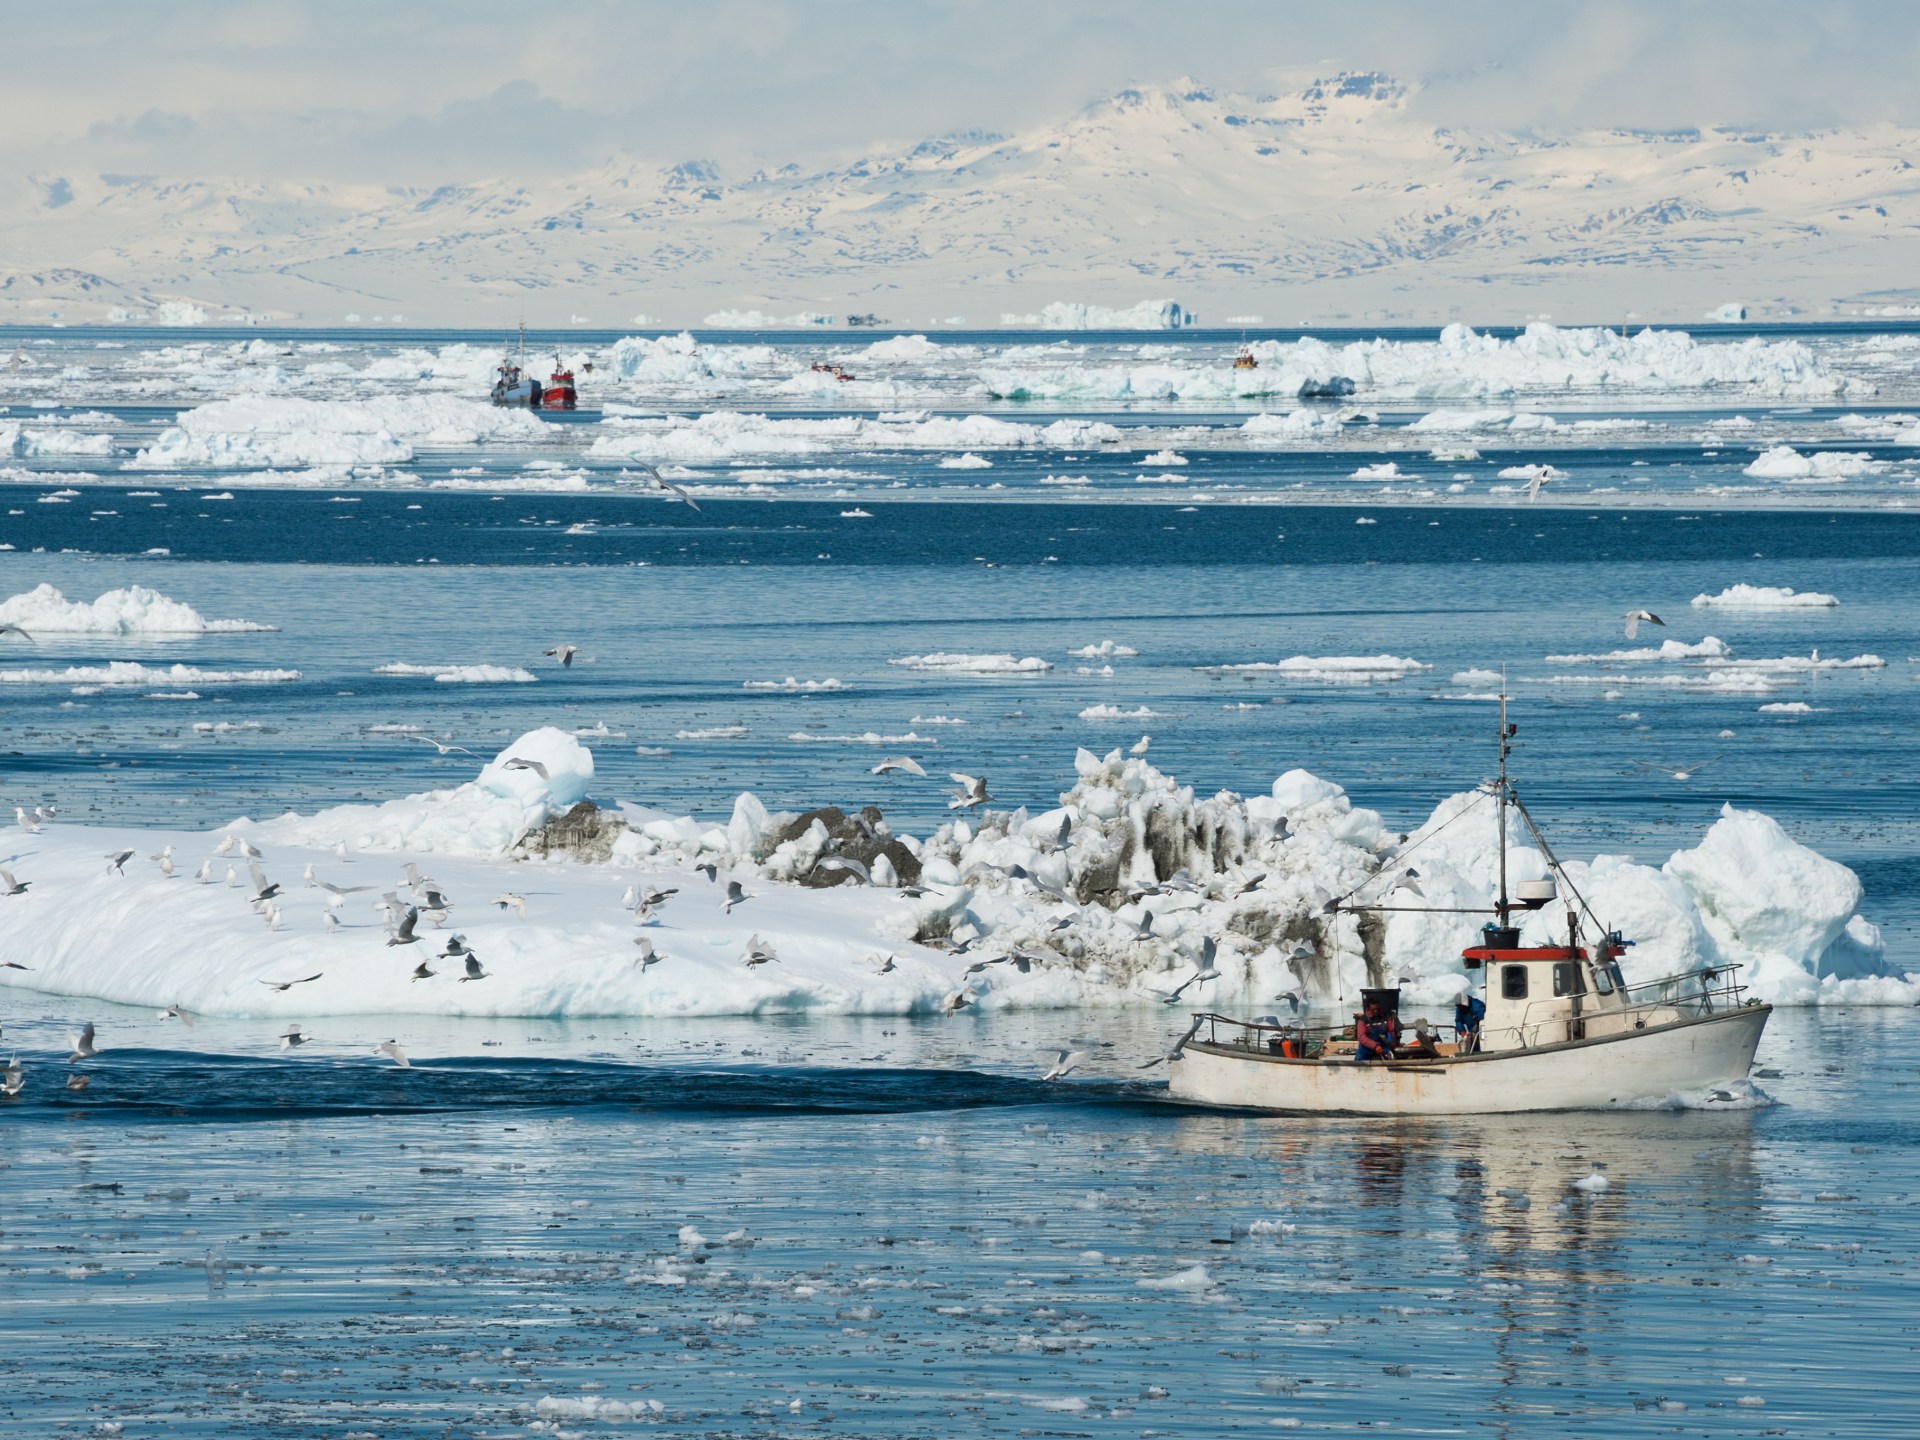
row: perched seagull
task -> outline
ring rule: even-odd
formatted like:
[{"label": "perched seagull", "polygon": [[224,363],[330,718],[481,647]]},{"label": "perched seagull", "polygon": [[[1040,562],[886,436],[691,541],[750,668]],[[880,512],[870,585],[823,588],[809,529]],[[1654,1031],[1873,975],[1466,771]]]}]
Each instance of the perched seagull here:
[{"label": "perched seagull", "polygon": [[726,898],[723,902],[723,910],[729,914],[732,908],[754,897],[744,890],[738,881],[729,879],[727,886]]},{"label": "perched seagull", "polygon": [[110,853],[105,857],[109,863],[109,871],[124,875],[123,867],[127,860],[133,858],[135,852],[131,848]]},{"label": "perched seagull", "polygon": [[416,982],[420,980],[433,978],[438,973],[430,968],[430,962],[426,960],[421,960],[411,974],[411,980]]},{"label": "perched seagull", "polygon": [[401,919],[395,932],[386,942],[388,947],[416,943],[419,937],[414,933],[420,916],[419,909],[410,906]]},{"label": "perched seagull", "polygon": [[32,883],[31,881],[23,882],[17,880],[9,870],[0,867],[0,896],[11,896],[25,894]]},{"label": "perched seagull", "polygon": [[388,1039],[375,1046],[373,1054],[390,1056],[400,1068],[410,1068],[410,1063],[405,1051],[395,1039]]},{"label": "perched seagull", "polygon": [[634,942],[638,949],[636,962],[643,971],[666,958],[663,954],[657,951],[652,937],[641,936],[635,938]]},{"label": "perched seagull", "polygon": [[226,885],[230,888],[237,887],[238,883],[238,876],[235,868],[232,864],[228,864],[225,873]]},{"label": "perched seagull", "polygon": [[539,761],[518,757],[511,757],[505,763],[504,768],[510,770],[522,770],[534,772],[542,781],[550,781],[550,774],[546,765]]},{"label": "perched seagull", "polygon": [[747,968],[754,968],[779,959],[773,946],[761,940],[757,935],[751,937],[742,958]]},{"label": "perched seagull", "polygon": [[264,853],[243,837],[239,837],[236,841],[238,847],[243,856],[251,860],[264,860]]},{"label": "perched seagull", "polygon": [[161,1020],[174,1019],[180,1020],[186,1028],[192,1028],[193,1022],[191,1015],[184,1011],[178,1002],[170,1005],[164,1010],[157,1012],[157,1018]]},{"label": "perched seagull", "polygon": [[318,883],[315,876],[313,864],[310,862],[305,865],[302,878],[304,888],[315,888]]},{"label": "perched seagull", "polygon": [[56,807],[49,805],[36,805],[33,814],[36,821],[42,824],[50,823],[55,819]]},{"label": "perched seagull", "polygon": [[949,809],[970,809],[985,806],[989,800],[984,777],[974,777],[950,771],[950,778],[959,788],[949,800]]},{"label": "perched seagull", "polygon": [[620,903],[622,909],[635,909],[640,903],[638,887],[630,884],[625,888]]},{"label": "perched seagull", "polygon": [[484,970],[477,956],[469,951],[464,958],[466,973],[460,977],[460,983],[489,978],[489,973]]},{"label": "perched seagull", "polygon": [[281,924],[282,912],[276,901],[269,899],[263,905],[261,915],[270,930],[278,930]]},{"label": "perched seagull", "polygon": [[28,815],[24,808],[16,806],[15,811],[16,820],[20,828],[30,834],[40,833],[40,827],[35,817]]},{"label": "perched seagull", "polygon": [[171,859],[173,848],[171,844],[166,844],[160,852],[149,856],[149,860],[155,863],[159,863]]},{"label": "perched seagull", "polygon": [[95,1042],[95,1025],[89,1021],[81,1031],[70,1036],[71,1054],[67,1063],[74,1063],[83,1059],[93,1058],[97,1053]]},{"label": "perched seagull", "polygon": [[346,845],[344,841],[337,843],[335,847],[336,858],[342,863],[351,863]]},{"label": "perched seagull", "polygon": [[324,972],[317,972],[309,976],[287,981],[277,981],[261,979],[257,983],[273,988],[277,992],[284,993],[295,985],[317,981]]},{"label": "perched seagull", "polygon": [[335,933],[341,928],[339,919],[335,911],[330,908],[323,912],[323,929],[330,934]]},{"label": "perched seagull", "polygon": [[175,867],[171,854],[162,856],[158,863],[163,877],[171,879],[175,874]]},{"label": "perched seagull", "polygon": [[1673,768],[1649,764],[1643,762],[1637,767],[1650,772],[1665,774],[1677,781],[1685,781],[1691,779],[1700,770],[1724,756],[1717,755],[1696,764],[1679,768]]},{"label": "perched seagull", "polygon": [[887,757],[870,769],[870,773],[877,775],[898,771],[902,771],[921,777],[926,775],[924,768],[910,756]]},{"label": "perched seagull", "polygon": [[563,668],[570,668],[574,657],[579,651],[579,647],[564,642],[542,652],[544,656],[556,658]]},{"label": "perched seagull", "polygon": [[664,478],[657,469],[643,460],[634,461],[646,472],[655,488],[667,495],[687,505],[698,514],[700,508],[685,490]]},{"label": "perched seagull", "polygon": [[816,872],[822,870],[838,870],[851,873],[861,884],[872,885],[872,877],[867,867],[859,861],[847,856],[832,855],[821,858],[815,865]]},{"label": "perched seagull", "polygon": [[509,908],[513,908],[523,917],[526,913],[526,902],[524,897],[516,893],[507,892],[493,898],[492,904],[503,911]]},{"label": "perched seagull", "polygon": [[1144,756],[1148,751],[1151,741],[1151,735],[1143,735],[1129,750],[1129,754],[1136,757]]},{"label": "perched seagull", "polygon": [[280,1048],[284,1051],[293,1049],[307,1042],[310,1038],[302,1033],[299,1026],[293,1025],[279,1036]]},{"label": "perched seagull", "polygon": [[214,854],[225,857],[231,853],[236,842],[236,837],[230,833],[224,836],[220,844],[215,847]]},{"label": "perched seagull", "polygon": [[1658,616],[1647,609],[1637,609],[1625,613],[1625,638],[1630,640],[1636,638],[1639,625],[1644,622],[1652,625],[1664,627],[1666,623]]},{"label": "perched seagull", "polygon": [[1062,1048],[1057,1054],[1055,1062],[1041,1078],[1043,1082],[1057,1081],[1068,1075],[1088,1058],[1088,1052],[1079,1050],[1071,1051]]}]

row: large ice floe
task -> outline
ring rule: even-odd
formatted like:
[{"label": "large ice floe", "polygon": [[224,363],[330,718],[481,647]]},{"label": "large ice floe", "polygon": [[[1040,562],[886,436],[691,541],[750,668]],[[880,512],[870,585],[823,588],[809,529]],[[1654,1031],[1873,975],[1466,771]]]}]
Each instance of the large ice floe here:
[{"label": "large ice floe", "polygon": [[1691,601],[1692,606],[1699,608],[1760,609],[1832,608],[1839,605],[1839,600],[1832,595],[1818,592],[1799,592],[1790,587],[1763,587],[1740,583],[1728,587],[1715,594],[1698,593]]},{"label": "large ice floe", "polygon": [[[1727,390],[1758,396],[1819,398],[1871,392],[1871,387],[1837,372],[1799,341],[1698,342],[1685,331],[1643,330],[1629,338],[1605,328],[1563,328],[1536,322],[1511,340],[1480,333],[1462,324],[1449,325],[1435,341],[1367,340],[1337,344],[1310,337],[1292,341],[1258,341],[1248,347],[1259,363],[1255,370],[1146,357],[1140,363],[1090,365],[1040,354],[1009,353],[977,373],[989,392],[1011,398],[1109,400],[1136,398],[1199,400],[1265,395],[1319,398],[1350,394],[1362,399],[1453,399],[1623,391],[1660,393]],[[1556,424],[1548,416],[1514,416],[1509,412],[1482,412],[1473,428],[1522,429]]]},{"label": "large ice floe", "polygon": [[127,464],[133,469],[167,469],[181,466],[270,468],[401,463],[413,458],[415,445],[461,446],[500,441],[537,441],[545,435],[541,422],[526,411],[495,407],[443,395],[407,395],[348,401],[252,397],[216,401],[185,412]]},{"label": "large ice floe", "polygon": [[32,590],[0,600],[0,625],[16,625],[30,634],[144,636],[170,636],[267,631],[274,627],[239,619],[209,619],[189,605],[139,585],[106,591],[91,602],[71,600],[50,584],[43,583]]},{"label": "large ice floe", "polygon": [[[1441,1004],[1456,991],[1479,916],[1406,912],[1363,922],[1327,902],[1376,900],[1414,864],[1427,906],[1485,907],[1496,882],[1495,806],[1481,790],[1452,795],[1405,835],[1328,782],[1296,768],[1258,795],[1198,795],[1137,755],[1078,751],[1075,784],[1043,807],[984,810],[919,838],[894,831],[877,809],[775,814],[744,793],[721,822],[593,798],[594,757],[576,737],[551,727],[520,736],[463,785],[378,804],[348,805],[205,833],[52,825],[14,840],[9,867],[29,890],[1,899],[12,987],[225,1014],[422,1012],[503,1015],[676,1015],[818,1011],[874,1013],[1151,1003],[1195,974],[1205,940],[1214,939],[1219,977],[1189,986],[1180,1008],[1262,1008],[1297,988],[1317,1007],[1347,1007],[1361,984],[1403,974],[1415,1004]],[[1623,963],[1634,982],[1738,962],[1754,994],[1780,1002],[1912,1003],[1920,988],[1890,963],[1852,872],[1800,845],[1767,815],[1725,807],[1697,845],[1653,866],[1612,854],[1568,863],[1564,872],[1604,920],[1637,942]],[[1543,876],[1547,863],[1510,812],[1508,874],[1521,880]],[[1525,917],[1526,943],[1549,943],[1566,923],[1557,907]],[[376,905],[420,907],[411,944],[382,924]],[[241,838],[256,849],[277,895],[257,904]],[[485,977],[465,981],[462,959],[441,957],[454,934],[476,953]],[[170,845],[172,872],[143,859]],[[103,858],[131,850],[124,875]],[[750,944],[777,958],[749,966]]]}]

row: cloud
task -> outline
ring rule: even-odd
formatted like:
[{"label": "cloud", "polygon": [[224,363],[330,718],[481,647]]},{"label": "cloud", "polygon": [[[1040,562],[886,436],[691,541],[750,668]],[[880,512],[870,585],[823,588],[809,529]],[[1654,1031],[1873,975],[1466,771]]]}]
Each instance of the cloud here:
[{"label": "cloud", "polygon": [[57,7],[27,7],[9,18],[10,47],[36,58],[0,92],[0,148],[19,170],[65,173],[119,169],[268,178],[294,175],[419,184],[574,166],[615,154],[661,163],[711,155],[730,173],[791,162],[810,168],[960,130],[1010,131],[1061,115],[1120,87],[1191,74],[1220,89],[1262,93],[1339,69],[1384,70],[1417,84],[1414,112],[1438,125],[1551,133],[1577,127],[1802,129],[1897,120],[1920,126],[1920,93],[1906,82],[1920,57],[1920,8],[1897,0],[1803,1],[1596,0],[1577,6],[1462,0],[1443,6],[1397,0],[1344,9],[1223,0],[1204,6],[1115,7],[1106,0],[923,0],[911,5],[795,6],[780,0],[573,0],[559,12],[481,0],[416,0],[406,5],[297,5],[248,0],[93,0],[85,27]]}]

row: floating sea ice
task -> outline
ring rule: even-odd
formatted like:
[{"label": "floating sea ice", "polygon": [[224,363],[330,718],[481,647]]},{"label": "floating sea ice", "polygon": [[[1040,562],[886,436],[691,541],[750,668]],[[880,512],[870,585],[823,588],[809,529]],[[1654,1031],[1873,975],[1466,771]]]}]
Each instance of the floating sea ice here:
[{"label": "floating sea ice", "polygon": [[1160,1291],[1199,1292],[1212,1288],[1216,1284],[1204,1264],[1197,1264],[1168,1276],[1143,1278],[1136,1282],[1137,1288]]},{"label": "floating sea ice", "polygon": [[1595,1172],[1572,1182],[1572,1188],[1590,1194],[1603,1193],[1610,1188],[1611,1181],[1605,1175]]},{"label": "floating sea ice", "polygon": [[1817,592],[1797,592],[1790,587],[1759,587],[1741,583],[1728,587],[1715,595],[1697,594],[1690,603],[1695,607],[1711,607],[1737,609],[1823,608],[1837,606],[1840,602],[1834,596]]},{"label": "floating sea ice", "polygon": [[31,591],[13,595],[0,604],[0,624],[16,625],[32,634],[199,634],[273,631],[274,627],[244,620],[209,619],[190,606],[141,585],[106,591],[91,602],[69,600],[51,584],[42,583]]},{"label": "floating sea ice", "polygon": [[1743,474],[1756,478],[1810,481],[1841,479],[1877,472],[1886,468],[1885,462],[1876,461],[1868,452],[1818,452],[1805,456],[1787,444],[1768,449],[1744,469]]},{"label": "floating sea ice", "polygon": [[1091,644],[1066,652],[1070,658],[1079,658],[1084,659],[1133,657],[1138,654],[1137,650],[1112,639],[1104,639],[1096,643]]},{"label": "floating sea ice", "polygon": [[524,668],[484,664],[419,665],[402,662],[392,662],[374,668],[373,674],[430,678],[439,683],[534,683],[538,678]]},{"label": "floating sea ice", "polygon": [[993,468],[993,461],[972,452],[968,452],[957,456],[945,457],[938,461],[938,468],[951,469],[978,469]]},{"label": "floating sea ice", "polygon": [[1104,703],[1086,707],[1079,712],[1078,718],[1089,721],[1132,720],[1163,718],[1163,713],[1141,706],[1130,710]]},{"label": "floating sea ice", "polygon": [[1037,674],[1052,669],[1052,664],[1036,657],[1017,658],[1010,653],[992,654],[968,654],[944,652],[932,652],[887,660],[890,665],[917,670],[954,673],[993,674]]}]

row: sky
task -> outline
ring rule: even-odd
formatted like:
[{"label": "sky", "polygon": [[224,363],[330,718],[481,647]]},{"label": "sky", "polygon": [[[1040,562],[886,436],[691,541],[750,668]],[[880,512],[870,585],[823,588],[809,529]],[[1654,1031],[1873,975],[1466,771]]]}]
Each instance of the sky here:
[{"label": "sky", "polygon": [[1797,130],[1920,122],[1920,6],[1905,0],[1529,3],[1489,0],[1337,6],[1245,0],[1190,4],[1121,0],[842,0],[828,5],[752,0],[568,0],[556,5],[460,0],[328,0],[79,0],[76,5],[7,7],[8,81],[0,90],[0,161],[16,174],[108,173],[421,183],[576,170],[623,158],[667,163],[708,158],[736,175],[791,162],[811,169],[962,130],[1009,132],[1068,114],[1114,89],[1191,77],[1214,88],[1260,95],[1343,69],[1386,71],[1416,84],[1415,111],[1436,125],[1550,134],[1591,126]]}]

